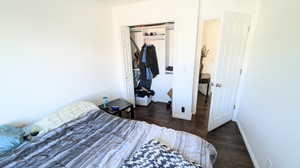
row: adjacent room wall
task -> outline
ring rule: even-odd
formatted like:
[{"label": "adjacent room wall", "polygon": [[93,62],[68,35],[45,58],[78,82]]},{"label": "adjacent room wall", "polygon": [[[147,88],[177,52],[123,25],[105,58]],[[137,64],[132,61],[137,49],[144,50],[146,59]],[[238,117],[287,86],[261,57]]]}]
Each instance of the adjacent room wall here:
[{"label": "adjacent room wall", "polygon": [[[186,1],[178,0],[166,0],[162,1],[158,0],[152,0],[150,1],[145,1],[128,5],[117,6],[113,8],[115,39],[115,55],[119,56],[120,73],[124,76],[122,59],[121,30],[122,26],[138,25],[145,24],[158,23],[174,21],[175,23],[175,31],[174,35],[175,45],[174,65],[173,86],[173,116],[178,118],[187,119],[191,119],[192,113],[192,107],[194,70],[197,33],[199,6],[199,0],[193,0]],[[185,112],[181,113],[181,107],[185,107]],[[123,91],[127,90],[124,86]]]},{"label": "adjacent room wall", "polygon": [[[211,75],[212,82],[213,81],[214,81],[217,64],[217,57],[218,47],[220,39],[221,25],[220,19],[212,19],[208,20],[205,20],[201,23],[203,23],[203,30],[202,45],[201,49],[204,45],[209,51],[207,57],[202,58],[203,60],[203,65],[204,65],[202,74],[203,73],[207,73]],[[200,83],[199,88],[202,94],[206,94],[207,86],[207,84],[201,84]]]},{"label": "adjacent room wall", "polygon": [[208,56],[203,59],[204,66],[203,71],[205,73],[209,73],[212,75],[214,75],[216,67],[217,59],[218,44],[220,39],[220,30],[221,32],[220,25],[220,20],[218,19],[214,19],[210,20],[204,20],[203,37],[202,47],[203,46],[207,46],[205,47],[209,50],[208,55]]},{"label": "adjacent room wall", "polygon": [[299,61],[300,63],[300,53],[299,49],[300,39],[299,3],[299,1],[289,0],[277,0],[279,1],[264,0],[258,17],[258,21],[253,38],[248,50],[247,70],[242,84],[243,88],[240,96],[241,100],[239,111],[237,118],[252,157],[257,168],[270,168],[268,161],[269,159],[273,164],[272,168],[296,168],[300,166],[299,153],[299,148],[300,136],[299,132],[300,124],[299,102],[300,98],[299,90],[300,82],[299,74],[300,70]]},{"label": "adjacent room wall", "polygon": [[114,68],[117,57],[112,54],[112,22],[111,9],[96,0],[87,1],[75,0],[59,1],[61,0],[38,1],[30,0],[24,1],[11,0],[0,2],[0,74],[1,78],[0,89],[0,103],[1,111],[0,124],[16,122],[30,122],[35,121],[65,105],[77,100],[86,99],[100,102],[101,96],[118,97],[120,92],[120,80],[117,72]]}]

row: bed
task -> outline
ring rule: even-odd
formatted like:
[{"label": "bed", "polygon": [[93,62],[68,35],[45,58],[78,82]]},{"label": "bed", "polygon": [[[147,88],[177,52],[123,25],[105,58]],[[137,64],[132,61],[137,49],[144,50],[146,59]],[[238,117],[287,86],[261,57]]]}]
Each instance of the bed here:
[{"label": "bed", "polygon": [[33,138],[31,141],[25,141],[22,145],[15,149],[4,155],[0,156],[0,167],[3,168],[62,168],[66,167],[75,168],[117,168],[121,166],[124,161],[134,152],[138,150],[142,145],[154,139],[161,141],[176,150],[188,160],[200,163],[203,168],[212,168],[212,165],[216,158],[216,151],[214,147],[206,141],[197,136],[184,132],[178,131],[139,121],[125,119],[111,115],[101,110],[92,110],[87,113],[74,120],[65,123],[57,128],[53,129],[41,136]]}]

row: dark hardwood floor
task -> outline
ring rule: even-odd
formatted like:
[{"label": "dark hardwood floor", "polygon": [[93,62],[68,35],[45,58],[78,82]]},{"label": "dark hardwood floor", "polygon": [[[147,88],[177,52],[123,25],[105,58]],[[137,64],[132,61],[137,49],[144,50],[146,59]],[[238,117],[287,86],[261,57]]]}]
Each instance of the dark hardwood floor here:
[{"label": "dark hardwood floor", "polygon": [[221,127],[216,129],[213,131],[208,133],[207,129],[208,121],[208,116],[209,106],[204,103],[205,97],[199,94],[197,108],[197,113],[192,117],[192,121],[188,121],[179,119],[172,118],[171,111],[167,109],[165,103],[152,103],[147,107],[137,107],[135,113],[135,119],[159,125],[160,126],[171,128],[182,131],[186,131],[199,136],[205,139],[209,142],[214,145],[218,152],[218,157],[216,162],[213,168],[252,168],[254,167],[251,160],[242,138],[238,128],[235,122],[230,122]]},{"label": "dark hardwood floor", "polygon": [[220,127],[213,131],[208,133],[206,140],[212,144],[214,145],[218,152],[218,157],[216,162],[214,166],[214,168],[254,168],[248,152],[242,138],[238,128],[235,122],[230,122],[224,125],[225,126]]}]

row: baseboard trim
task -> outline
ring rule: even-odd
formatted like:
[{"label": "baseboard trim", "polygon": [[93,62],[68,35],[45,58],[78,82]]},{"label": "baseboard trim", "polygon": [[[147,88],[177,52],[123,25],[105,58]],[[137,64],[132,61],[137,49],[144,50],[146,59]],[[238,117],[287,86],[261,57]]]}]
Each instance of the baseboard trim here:
[{"label": "baseboard trim", "polygon": [[244,131],[239,121],[237,119],[236,122],[240,131],[245,144],[249,154],[253,163],[255,168],[260,168],[260,167],[256,158],[248,141]]}]

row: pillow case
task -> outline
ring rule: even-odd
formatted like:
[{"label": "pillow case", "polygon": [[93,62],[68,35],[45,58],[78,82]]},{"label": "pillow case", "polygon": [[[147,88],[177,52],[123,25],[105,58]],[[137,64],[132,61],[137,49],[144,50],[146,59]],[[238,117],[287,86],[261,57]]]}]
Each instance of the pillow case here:
[{"label": "pillow case", "polygon": [[122,164],[121,168],[152,168],[156,167],[169,168],[202,168],[200,164],[196,163],[190,162],[187,160],[185,160],[183,156],[178,152],[177,151],[170,148],[160,142],[156,140],[151,140],[151,141],[143,145],[139,150],[135,152]]},{"label": "pillow case", "polygon": [[23,128],[23,129],[25,133],[24,137],[25,136],[28,136],[34,134],[39,134],[39,132],[43,131],[43,127],[42,129],[40,126],[33,124],[31,125],[29,125]]},{"label": "pillow case", "polygon": [[70,121],[75,119],[84,114],[92,110],[99,110],[99,108],[93,103],[85,101],[80,101],[67,106],[56,112],[51,114],[39,121],[35,123],[30,127],[32,127],[32,131],[30,132],[37,131],[38,131],[40,136],[41,135],[47,133],[48,131],[58,127],[63,124]]},{"label": "pillow case", "polygon": [[23,141],[23,137],[25,133],[22,128],[19,128],[7,125],[3,125],[1,126],[0,127],[0,155],[5,153],[13,149],[14,148],[18,147]]}]

